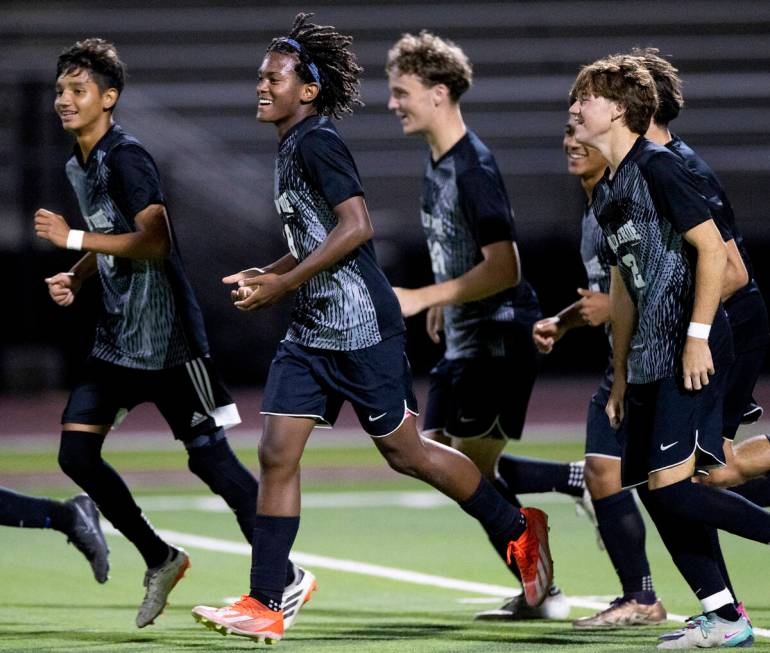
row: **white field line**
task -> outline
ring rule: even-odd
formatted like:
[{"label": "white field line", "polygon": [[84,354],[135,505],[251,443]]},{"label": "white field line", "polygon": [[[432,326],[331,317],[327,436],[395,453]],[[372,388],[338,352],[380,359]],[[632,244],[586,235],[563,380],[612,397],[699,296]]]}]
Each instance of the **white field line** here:
[{"label": "white field line", "polygon": [[[515,595],[519,590],[515,590],[510,587],[455,579],[395,568],[295,551],[291,553],[292,561],[310,568],[320,568],[377,577],[409,583],[505,598]],[[248,544],[160,529],[158,533],[164,538],[178,544],[205,550],[251,556],[251,548]],[[569,597],[568,601],[572,606],[596,610],[602,610],[608,607],[607,603],[580,597]],[[119,536],[119,532],[102,519],[103,532]],[[754,634],[770,638],[770,630],[754,627]],[[671,621],[684,622],[687,617],[669,613],[667,618]]]}]

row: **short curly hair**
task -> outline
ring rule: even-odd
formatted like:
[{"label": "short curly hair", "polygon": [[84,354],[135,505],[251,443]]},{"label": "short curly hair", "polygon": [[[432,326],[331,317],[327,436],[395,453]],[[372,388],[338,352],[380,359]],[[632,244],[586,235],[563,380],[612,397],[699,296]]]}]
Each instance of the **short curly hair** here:
[{"label": "short curly hair", "polygon": [[62,51],[57,59],[56,77],[66,74],[74,73],[81,70],[88,72],[102,93],[111,88],[115,88],[120,95],[123,90],[127,74],[125,64],[120,60],[116,48],[112,43],[100,38],[89,38],[78,42]]},{"label": "short curly hair", "polygon": [[684,99],[682,93],[682,83],[678,73],[678,69],[673,66],[670,61],[660,55],[660,50],[652,47],[633,48],[630,54],[641,59],[647,69],[651,74],[655,83],[658,96],[658,108],[653,117],[654,122],[659,125],[665,126],[677,118],[684,105]]},{"label": "short curly hair", "polygon": [[[286,54],[294,54],[299,58],[294,70],[304,83],[319,83],[319,92],[314,103],[318,114],[341,118],[343,114],[352,113],[355,105],[363,106],[360,96],[360,76],[363,70],[357,63],[355,55],[349,48],[353,37],[339,34],[333,26],[320,26],[305,21],[314,14],[298,13],[295,18],[291,30],[287,36],[275,38],[268,47],[266,53],[275,52]],[[314,65],[320,80],[315,78],[311,69]],[[299,50],[289,42],[289,38],[300,45]]]},{"label": "short curly hair", "polygon": [[658,98],[655,83],[651,74],[646,68],[642,59],[633,55],[612,55],[585,66],[581,69],[570,91],[570,98],[579,98],[586,95],[593,95],[611,100],[620,104],[625,108],[624,119],[626,125],[632,132],[643,135],[647,132],[650,122],[658,107]]},{"label": "short curly hair", "polygon": [[445,40],[423,29],[418,36],[407,33],[402,36],[389,51],[385,70],[388,75],[395,70],[402,74],[413,74],[419,78],[423,84],[430,87],[443,83],[449,90],[451,99],[455,102],[471,87],[473,79],[472,66],[462,49],[449,40]]}]

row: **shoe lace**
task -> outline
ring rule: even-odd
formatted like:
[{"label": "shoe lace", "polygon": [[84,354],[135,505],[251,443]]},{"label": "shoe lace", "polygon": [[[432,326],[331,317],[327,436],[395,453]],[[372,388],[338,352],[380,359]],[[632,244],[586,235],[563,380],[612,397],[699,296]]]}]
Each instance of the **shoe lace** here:
[{"label": "shoe lace", "polygon": [[699,628],[704,639],[706,639],[711,631],[714,627],[714,623],[704,615],[699,615],[688,620],[687,627],[689,629]]},{"label": "shoe lace", "polygon": [[232,604],[230,607],[234,609],[237,609],[242,612],[253,613],[255,612],[255,601],[252,596],[248,595],[242,595],[240,599]]}]

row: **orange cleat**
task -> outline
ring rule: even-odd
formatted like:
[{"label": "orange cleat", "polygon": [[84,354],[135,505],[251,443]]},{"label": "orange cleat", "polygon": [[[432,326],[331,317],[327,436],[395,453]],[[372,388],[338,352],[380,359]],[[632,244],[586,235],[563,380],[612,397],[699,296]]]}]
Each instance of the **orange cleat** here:
[{"label": "orange cleat", "polygon": [[550,552],[548,538],[548,517],[544,512],[536,508],[522,508],[521,512],[525,515],[527,522],[527,528],[518,539],[509,542],[507,553],[507,562],[509,567],[514,561],[521,574],[525,600],[529,606],[535,607],[541,605],[547,596],[553,581],[553,563]]},{"label": "orange cleat", "polygon": [[268,608],[259,601],[248,595],[243,595],[240,600],[229,606],[218,608],[203,606],[197,606],[192,609],[193,618],[206,627],[223,635],[231,634],[250,638],[258,642],[270,645],[278,643],[284,634],[284,622],[283,611],[275,611]]}]

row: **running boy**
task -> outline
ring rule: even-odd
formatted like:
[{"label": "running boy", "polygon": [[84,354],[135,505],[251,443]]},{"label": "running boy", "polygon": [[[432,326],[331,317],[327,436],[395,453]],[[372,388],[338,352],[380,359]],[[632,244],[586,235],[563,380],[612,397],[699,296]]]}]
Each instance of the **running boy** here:
[{"label": "running boy", "polygon": [[570,93],[575,100],[570,109],[578,142],[597,148],[608,162],[608,171],[594,190],[594,212],[611,249],[610,313],[613,337],[614,379],[606,410],[612,426],[619,427],[627,404],[627,444],[622,457],[623,486],[640,486],[640,494],[675,563],[701,601],[703,613],[684,628],[661,637],[660,649],[746,645],[754,635],[749,621],[740,614],[717,564],[711,530],[721,529],[770,545],[770,515],[735,494],[691,482],[695,469],[724,465],[721,437],[723,384],[733,355],[728,323],[720,304],[726,258],[725,246],[697,183],[677,155],[643,138],[658,105],[655,83],[639,58],[618,55],[597,61],[581,70]]},{"label": "running boy", "polygon": [[[166,209],[166,203],[155,162],[141,144],[113,121],[112,115],[124,85],[125,69],[113,44],[94,37],[75,44],[61,53],[57,65],[55,109],[65,130],[73,134],[77,144],[65,168],[89,231],[71,229],[62,216],[42,208],[35,213],[35,233],[58,247],[87,252],[70,270],[46,279],[52,300],[63,307],[72,304],[83,282],[97,274],[101,282],[104,313],[97,325],[94,346],[64,411],[59,458],[60,468],[92,497],[105,517],[138,549],[148,567],[144,581],[146,592],[135,621],[140,628],[152,623],[166,605],[168,595],[190,565],[187,553],[163,540],[149,524],[120,475],[101,457],[102,444],[110,428],[118,425],[128,410],[145,401],[154,403],[187,451],[189,468],[232,508],[245,537],[251,541],[258,484],[252,474],[241,464],[229,446],[223,430],[241,420],[211,361],[200,308],[185,274]],[[312,577],[288,570],[287,584],[304,583],[305,596],[313,584]]]},{"label": "running boy", "polygon": [[232,296],[239,310],[253,310],[276,302],[292,291],[297,290],[290,326],[271,365],[262,406],[265,422],[260,448],[261,482],[253,547],[250,593],[231,606],[217,609],[204,606],[193,608],[194,618],[211,629],[271,643],[283,637],[280,573],[299,527],[300,492],[299,465],[305,443],[316,425],[332,426],[345,399],[351,402],[363,427],[393,469],[424,480],[457,501],[464,510],[480,521],[501,554],[522,570],[527,598],[533,605],[543,602],[552,574],[547,538],[547,518],[541,511],[511,507],[463,454],[418,436],[414,417],[417,411],[404,346],[404,327],[396,297],[375,258],[371,226],[356,165],[331,120],[351,112],[358,99],[360,69],[349,47],[352,39],[329,27],[308,23],[306,14],[298,14],[288,36],[272,40],[261,66],[258,85],[258,121],[275,125],[279,139],[274,196],[290,252],[264,269],[253,268],[225,278],[223,282],[239,284]]}]

